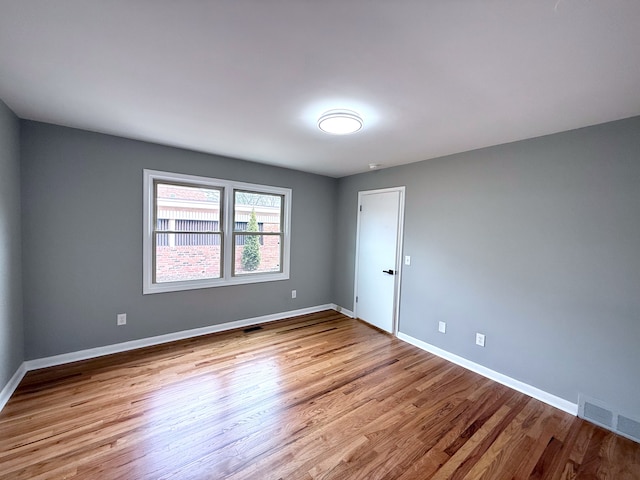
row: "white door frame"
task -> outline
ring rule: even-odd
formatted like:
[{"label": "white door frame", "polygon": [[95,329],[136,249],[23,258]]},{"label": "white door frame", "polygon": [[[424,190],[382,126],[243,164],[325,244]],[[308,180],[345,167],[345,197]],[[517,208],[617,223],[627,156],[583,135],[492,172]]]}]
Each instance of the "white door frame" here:
[{"label": "white door frame", "polygon": [[358,304],[356,301],[358,290],[358,267],[360,232],[360,223],[361,217],[360,206],[362,203],[362,196],[365,195],[392,192],[399,192],[399,208],[397,238],[396,257],[396,272],[394,284],[393,335],[397,337],[398,331],[398,326],[402,269],[403,264],[402,260],[405,200],[405,186],[394,187],[363,191],[358,191],[357,224],[356,239],[355,262],[354,287],[353,301],[354,309],[354,317],[358,319]]}]

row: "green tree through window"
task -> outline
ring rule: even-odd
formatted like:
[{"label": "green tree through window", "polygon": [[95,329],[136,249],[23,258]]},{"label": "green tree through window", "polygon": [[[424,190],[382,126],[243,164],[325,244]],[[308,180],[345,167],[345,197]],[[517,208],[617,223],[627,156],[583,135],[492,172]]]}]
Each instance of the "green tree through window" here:
[{"label": "green tree through window", "polygon": [[[244,246],[242,254],[242,266],[245,271],[254,271],[258,269],[261,260],[260,255],[260,244],[258,235],[247,235],[245,238]],[[254,208],[252,210],[246,232],[258,232],[259,230],[258,224]]]}]

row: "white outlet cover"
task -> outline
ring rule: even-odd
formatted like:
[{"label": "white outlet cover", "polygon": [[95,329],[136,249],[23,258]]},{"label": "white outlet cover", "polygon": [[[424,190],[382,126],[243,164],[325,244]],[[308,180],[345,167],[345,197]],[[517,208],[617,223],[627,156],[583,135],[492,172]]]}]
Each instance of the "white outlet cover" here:
[{"label": "white outlet cover", "polygon": [[404,262],[407,266],[411,265],[411,258],[408,254],[407,256],[406,254]]},{"label": "white outlet cover", "polygon": [[476,333],[476,345],[484,347],[485,345],[485,335],[480,333]]},{"label": "white outlet cover", "polygon": [[438,327],[438,331],[441,333],[446,333],[446,323],[443,321],[439,321]]},{"label": "white outlet cover", "polygon": [[294,300],[297,296],[297,292],[296,290],[292,290],[291,295],[291,296]]},{"label": "white outlet cover", "polygon": [[125,325],[127,322],[126,313],[122,313],[117,315],[117,325]]}]

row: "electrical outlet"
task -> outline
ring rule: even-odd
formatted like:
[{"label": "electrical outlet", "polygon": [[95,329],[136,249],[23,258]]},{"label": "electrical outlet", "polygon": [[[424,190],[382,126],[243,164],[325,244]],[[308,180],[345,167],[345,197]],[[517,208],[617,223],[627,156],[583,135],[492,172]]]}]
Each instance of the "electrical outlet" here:
[{"label": "electrical outlet", "polygon": [[297,292],[296,290],[292,290],[291,293],[291,298],[294,299],[297,297]]},{"label": "electrical outlet", "polygon": [[485,335],[480,333],[476,333],[476,345],[483,347],[485,346]]},{"label": "electrical outlet", "polygon": [[442,321],[439,321],[438,330],[441,333],[446,333],[446,322]]},{"label": "electrical outlet", "polygon": [[127,321],[127,317],[126,313],[120,313],[122,314],[117,314],[117,326],[126,325]]},{"label": "electrical outlet", "polygon": [[411,264],[411,258],[408,254],[407,256],[406,254],[404,262],[406,264],[404,265],[410,266]]}]

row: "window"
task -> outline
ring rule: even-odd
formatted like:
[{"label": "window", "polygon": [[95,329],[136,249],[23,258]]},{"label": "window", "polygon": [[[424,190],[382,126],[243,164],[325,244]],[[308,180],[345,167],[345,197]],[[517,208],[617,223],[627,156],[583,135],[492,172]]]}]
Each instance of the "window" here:
[{"label": "window", "polygon": [[289,233],[291,194],[290,189],[148,170],[144,170],[144,194],[143,293],[147,294],[228,285],[289,279]]},{"label": "window", "polygon": [[253,191],[234,189],[234,220],[233,243],[234,253],[233,274],[237,276],[258,273],[278,272],[282,263],[282,252],[281,245],[283,245],[282,216],[283,195],[261,193]]}]

